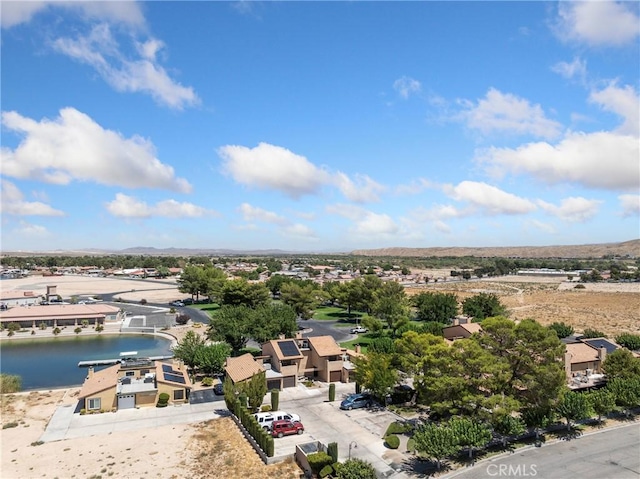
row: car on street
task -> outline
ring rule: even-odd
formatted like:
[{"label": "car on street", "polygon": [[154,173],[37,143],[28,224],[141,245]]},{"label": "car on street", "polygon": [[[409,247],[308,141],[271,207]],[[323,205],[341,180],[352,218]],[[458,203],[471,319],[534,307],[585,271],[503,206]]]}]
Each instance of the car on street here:
[{"label": "car on street", "polygon": [[303,424],[299,421],[283,420],[279,420],[273,422],[271,430],[271,436],[280,438],[286,435],[290,435],[297,434],[299,435],[304,433],[304,428]]},{"label": "car on street", "polygon": [[177,307],[184,307],[185,305],[185,303],[183,301],[177,300],[170,303],[170,305]]},{"label": "car on street", "polygon": [[362,393],[358,394],[351,394],[340,403],[340,408],[346,410],[350,410],[359,408],[370,407],[372,404],[372,400],[371,396],[367,393]]},{"label": "car on street", "polygon": [[349,331],[353,334],[360,333],[364,333],[368,332],[368,329],[362,326],[357,326],[353,328]]},{"label": "car on street", "polygon": [[215,396],[216,395],[224,395],[224,391],[223,386],[224,386],[222,382],[218,382],[213,388]]}]

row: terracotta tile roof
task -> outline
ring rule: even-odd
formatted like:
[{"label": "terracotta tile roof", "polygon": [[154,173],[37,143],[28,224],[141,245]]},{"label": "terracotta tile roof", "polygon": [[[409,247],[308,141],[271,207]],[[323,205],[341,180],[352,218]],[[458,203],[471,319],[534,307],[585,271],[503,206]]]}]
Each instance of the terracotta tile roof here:
[{"label": "terracotta tile roof", "polygon": [[79,394],[79,398],[85,398],[99,393],[112,387],[115,388],[117,384],[118,376],[120,365],[119,364],[94,372],[90,378],[86,379]]},{"label": "terracotta tile roof", "polygon": [[45,319],[50,319],[101,318],[108,314],[116,314],[120,309],[116,307],[98,303],[100,304],[56,305],[52,305],[21,307],[13,308],[0,313],[0,319],[4,321],[12,320]]},{"label": "terracotta tile roof", "polygon": [[460,324],[460,328],[461,327],[473,334],[474,333],[482,331],[482,329],[481,324],[477,323],[467,323],[463,324]]},{"label": "terracotta tile roof", "polygon": [[247,353],[238,357],[228,357],[226,363],[225,370],[230,379],[235,383],[248,379],[258,373],[265,371],[264,367],[256,361],[250,353]]},{"label": "terracotta tile roof", "polygon": [[570,355],[570,362],[571,364],[595,361],[599,360],[598,355],[598,350],[592,347],[585,343],[572,343],[566,345],[566,350]]},{"label": "terracotta tile roof", "polygon": [[331,336],[317,336],[315,337],[307,337],[308,341],[312,349],[316,351],[318,355],[323,357],[328,356],[342,355],[342,348],[336,343],[335,339]]}]

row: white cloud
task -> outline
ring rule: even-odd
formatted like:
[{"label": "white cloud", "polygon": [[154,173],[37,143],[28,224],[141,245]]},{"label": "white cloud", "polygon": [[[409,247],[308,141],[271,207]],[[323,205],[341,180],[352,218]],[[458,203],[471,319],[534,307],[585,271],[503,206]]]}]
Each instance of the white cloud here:
[{"label": "white cloud", "polygon": [[353,223],[349,229],[351,233],[360,237],[370,239],[373,237],[396,235],[400,229],[391,217],[385,214],[375,213],[355,205],[343,204],[336,204],[326,206],[326,211],[332,214],[336,214],[351,220]]},{"label": "white cloud", "polygon": [[20,221],[18,228],[13,229],[12,232],[13,234],[30,239],[37,238],[45,238],[50,236],[50,233],[46,227],[39,225],[32,224],[25,221]]},{"label": "white cloud", "polygon": [[597,91],[592,91],[588,100],[597,104],[607,111],[613,112],[623,118],[624,121],[617,131],[623,134],[633,135],[637,137],[640,136],[640,98],[634,89],[628,85],[624,87],[618,87],[616,83],[612,82],[604,89]]},{"label": "white cloud", "polygon": [[622,216],[626,217],[633,216],[640,216],[640,195],[627,194],[618,196],[619,201],[622,208]]},{"label": "white cloud", "polygon": [[296,199],[304,195],[316,193],[322,186],[330,181],[330,175],[324,170],[315,166],[304,157],[296,154],[285,148],[264,143],[260,143],[256,148],[248,148],[243,146],[231,145],[224,146],[218,149],[218,153],[223,161],[222,170],[231,176],[236,182],[248,186],[263,189],[274,189]]},{"label": "white cloud", "polygon": [[587,73],[587,65],[586,61],[582,60],[578,57],[575,57],[571,63],[563,62],[559,62],[552,66],[551,70],[565,78],[570,79],[577,79],[582,82],[585,80]]},{"label": "white cloud", "polygon": [[553,225],[546,223],[542,222],[538,220],[533,219],[528,221],[527,224],[529,224],[537,229],[549,234],[554,234],[558,231],[556,229]]},{"label": "white cloud", "polygon": [[0,16],[2,28],[9,28],[13,26],[28,22],[32,19],[34,15],[48,8],[63,8],[77,11],[82,15],[90,19],[107,20],[132,25],[143,25],[145,21],[138,3],[133,1],[102,1],[98,2],[82,1],[33,1],[6,1],[0,2]]},{"label": "white cloud", "polygon": [[109,85],[119,92],[141,92],[149,94],[158,103],[179,110],[191,105],[197,105],[200,101],[192,87],[185,87],[170,78],[165,69],[157,63],[156,57],[158,53],[164,46],[162,41],[152,38],[142,43],[136,43],[137,50],[141,57],[132,59],[126,58],[119,48],[117,41],[113,38],[109,25],[103,23],[94,27],[88,36],[80,36],[76,39],[66,38],[58,38],[51,44],[55,50],[83,63],[87,64],[93,67]]},{"label": "white cloud", "polygon": [[280,225],[286,225],[290,222],[285,218],[276,214],[276,213],[253,206],[247,203],[242,203],[238,209],[242,215],[244,220],[248,222],[257,221]]},{"label": "white cloud", "polygon": [[412,180],[409,184],[397,185],[395,189],[395,193],[401,195],[410,195],[417,194],[428,188],[432,188],[434,185],[431,181],[423,178],[419,178],[415,180]]},{"label": "white cloud", "polygon": [[536,203],[548,213],[565,221],[572,222],[584,222],[594,217],[598,210],[599,206],[602,202],[598,200],[589,200],[582,197],[570,197],[562,200],[559,206],[557,206],[539,199]]},{"label": "white cloud", "polygon": [[532,211],[536,209],[535,204],[528,200],[506,192],[494,186],[482,182],[464,181],[455,186],[451,185],[443,185],[443,192],[456,201],[469,203],[472,207],[479,208],[484,214],[491,215],[497,215],[504,214],[511,215],[524,214]]},{"label": "white cloud", "polygon": [[452,205],[439,205],[437,204],[427,209],[423,207],[418,208],[411,214],[420,221],[431,221],[436,222],[447,219],[458,218],[469,216],[472,212],[470,209],[462,210]]},{"label": "white cloud", "polygon": [[478,100],[477,105],[467,101],[461,101],[466,110],[462,114],[462,118],[465,119],[468,127],[486,134],[504,132],[508,133],[532,135],[537,137],[550,138],[558,136],[561,131],[561,124],[546,117],[540,105],[531,105],[528,100],[520,98],[512,94],[503,93],[491,87],[483,99]]},{"label": "white cloud", "polygon": [[639,143],[637,137],[620,135],[608,132],[597,132],[592,134],[578,133],[570,133],[557,145],[542,142],[525,144],[515,149],[494,147],[477,155],[476,160],[487,165],[487,170],[491,175],[501,176],[506,173],[523,174],[530,174],[547,183],[575,182],[588,187],[616,190],[637,190],[640,186],[640,153]]},{"label": "white cloud", "polygon": [[286,227],[282,230],[285,235],[295,237],[309,239],[316,239],[317,237],[314,231],[309,227],[300,223],[296,223]]},{"label": "white cloud", "polygon": [[376,182],[367,175],[355,174],[355,181],[351,179],[344,173],[339,172],[334,175],[334,181],[336,185],[348,200],[358,203],[375,202],[380,200],[378,194],[386,190],[384,186]]},{"label": "white cloud", "polygon": [[45,119],[39,122],[22,116],[16,112],[2,112],[2,123],[4,127],[24,138],[16,149],[2,148],[1,155],[4,175],[24,179],[28,178],[63,185],[69,184],[72,180],[91,181],[106,185],[113,185],[131,188],[159,188],[185,192],[191,192],[191,185],[184,179],[175,177],[173,168],[160,162],[155,156],[155,148],[151,142],[138,136],[127,139],[117,132],[104,129],[85,114],[73,108],[65,108],[60,111],[60,116],[53,121]]},{"label": "white cloud", "polygon": [[421,83],[413,78],[407,76],[403,76],[395,81],[393,85],[394,90],[396,90],[401,97],[405,99],[408,99],[410,95],[416,93],[420,92],[421,88]]},{"label": "white cloud", "polygon": [[2,188],[1,193],[0,209],[3,214],[22,216],[63,216],[64,212],[53,208],[49,205],[39,201],[33,202],[25,201],[23,193],[18,188],[15,184],[6,180],[2,179],[1,184]]},{"label": "white cloud", "polygon": [[133,197],[118,192],[115,199],[105,205],[108,212],[114,216],[128,218],[142,218],[157,217],[180,218],[188,217],[192,218],[215,214],[215,212],[195,205],[187,202],[179,202],[172,199],[160,201],[154,205],[149,205],[145,202]]},{"label": "white cloud", "polygon": [[594,1],[585,1],[583,2],[559,2],[558,21],[554,29],[557,35],[564,40],[571,40],[595,46],[599,45],[610,46],[619,46],[633,43],[640,34],[640,19],[633,9],[634,2]]}]

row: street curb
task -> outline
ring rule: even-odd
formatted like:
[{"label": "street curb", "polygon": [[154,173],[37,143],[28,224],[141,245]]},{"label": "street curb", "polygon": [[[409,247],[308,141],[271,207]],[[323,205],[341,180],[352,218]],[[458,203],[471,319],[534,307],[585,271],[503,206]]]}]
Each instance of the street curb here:
[{"label": "street curb", "polygon": [[[554,439],[554,440],[541,444],[540,446],[530,445],[519,448],[513,451],[501,453],[492,457],[479,460],[470,467],[462,467],[450,473],[443,476],[439,476],[439,479],[450,479],[484,464],[518,453],[540,448],[554,445],[566,441],[565,439]],[[634,426],[640,426],[640,420],[636,420],[631,423],[607,427],[594,431],[583,434],[576,439],[614,430]]]}]

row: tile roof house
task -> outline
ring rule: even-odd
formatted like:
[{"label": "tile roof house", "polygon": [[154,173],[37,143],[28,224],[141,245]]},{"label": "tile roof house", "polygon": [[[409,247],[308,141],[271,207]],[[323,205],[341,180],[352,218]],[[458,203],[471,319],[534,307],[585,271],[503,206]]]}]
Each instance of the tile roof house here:
[{"label": "tile roof house", "polygon": [[235,384],[245,381],[253,377],[254,375],[265,371],[262,361],[253,357],[249,352],[243,355],[236,357],[228,357],[225,366],[225,371],[228,378]]},{"label": "tile roof house", "polygon": [[344,367],[346,355],[346,349],[341,348],[332,336],[314,336],[316,337],[298,338],[298,344],[305,359],[303,362],[303,371],[306,376],[326,382],[348,382],[349,378],[349,373]]},{"label": "tile roof house", "polygon": [[449,326],[443,328],[443,334],[445,339],[450,340],[460,339],[469,337],[473,334],[482,331],[481,323],[473,323],[470,318],[462,317],[458,317],[453,320],[453,325]]},{"label": "tile roof house", "polygon": [[572,389],[578,389],[591,387],[601,384],[606,380],[602,370],[602,365],[608,354],[621,347],[612,341],[605,338],[597,338],[585,339],[579,338],[577,341],[566,344],[566,348],[564,358],[565,371],[569,387]]},{"label": "tile roof house", "polygon": [[186,370],[181,364],[173,364],[145,359],[129,359],[117,364],[95,372],[91,367],[79,394],[80,408],[89,411],[106,411],[121,409],[155,406],[161,393],[169,393],[169,402],[173,404],[187,403],[192,385]]},{"label": "tile roof house", "polygon": [[33,328],[42,323],[55,327],[66,325],[71,326],[78,326],[84,320],[88,320],[90,324],[104,324],[105,321],[116,321],[122,318],[121,309],[116,307],[101,303],[93,304],[79,304],[47,305],[12,308],[8,310],[0,312],[0,322],[4,323],[15,322],[26,328],[32,327]]},{"label": "tile roof house", "polygon": [[267,372],[267,385],[269,390],[297,386],[298,382],[298,377],[303,374],[306,362],[306,358],[299,348],[296,339],[286,339],[282,338],[277,340],[272,340],[262,344],[262,351],[264,366]]}]

